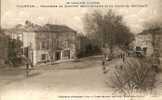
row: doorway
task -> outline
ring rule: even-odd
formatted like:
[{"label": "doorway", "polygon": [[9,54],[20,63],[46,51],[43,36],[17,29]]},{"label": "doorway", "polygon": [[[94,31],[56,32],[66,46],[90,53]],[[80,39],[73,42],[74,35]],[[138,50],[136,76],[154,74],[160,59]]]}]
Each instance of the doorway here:
[{"label": "doorway", "polygon": [[59,51],[55,53],[55,58],[56,60],[60,60],[61,58],[61,52]]}]

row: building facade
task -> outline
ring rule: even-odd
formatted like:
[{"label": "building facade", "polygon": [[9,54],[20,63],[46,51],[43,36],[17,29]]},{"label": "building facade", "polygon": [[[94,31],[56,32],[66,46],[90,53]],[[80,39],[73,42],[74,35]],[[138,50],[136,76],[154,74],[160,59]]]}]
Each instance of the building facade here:
[{"label": "building facade", "polygon": [[34,66],[35,65],[40,63],[53,62],[59,62],[66,61],[70,60],[75,59],[76,49],[76,42],[75,44],[76,38],[76,31],[64,25],[59,25],[47,24],[43,26],[40,26],[32,23],[26,20],[25,25],[18,25],[14,28],[8,30],[7,34],[12,38],[15,39],[17,38],[21,40],[23,44],[22,50],[23,48],[23,53],[26,57],[30,59]]},{"label": "building facade", "polygon": [[152,36],[149,34],[139,34],[135,36],[135,41],[132,43],[134,44],[134,48],[135,50],[139,48],[142,50],[145,50],[145,55],[147,56],[151,56],[153,53],[153,49],[152,40]]},{"label": "building facade", "polygon": [[139,47],[143,49],[146,49],[146,56],[152,56],[153,53],[157,52],[158,54],[158,56],[162,57],[162,30],[161,28],[157,28],[157,29],[146,30],[141,33],[140,33],[137,35],[136,35],[134,43],[133,41],[134,47]]}]

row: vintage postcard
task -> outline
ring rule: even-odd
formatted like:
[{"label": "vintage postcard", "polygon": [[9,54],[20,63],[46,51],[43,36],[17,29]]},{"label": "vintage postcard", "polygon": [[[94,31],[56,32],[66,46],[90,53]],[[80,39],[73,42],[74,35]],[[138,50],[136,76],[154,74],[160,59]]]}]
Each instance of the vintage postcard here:
[{"label": "vintage postcard", "polygon": [[162,12],[162,0],[0,0],[0,80],[0,100],[162,100]]}]

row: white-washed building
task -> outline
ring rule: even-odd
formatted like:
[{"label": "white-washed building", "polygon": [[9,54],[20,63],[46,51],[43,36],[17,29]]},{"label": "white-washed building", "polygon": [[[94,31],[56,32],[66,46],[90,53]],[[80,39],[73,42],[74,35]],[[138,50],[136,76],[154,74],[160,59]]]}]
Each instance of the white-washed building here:
[{"label": "white-washed building", "polygon": [[139,34],[135,36],[135,41],[133,41],[134,47],[134,49],[139,48],[143,49],[141,50],[145,49],[146,51],[146,56],[151,56],[153,52],[152,38],[153,37],[149,34]]},{"label": "white-washed building", "polygon": [[19,39],[22,41],[23,45],[22,50],[23,48],[23,54],[27,57],[32,61],[33,65],[35,65],[39,63],[54,62],[66,61],[70,60],[75,59],[76,53],[76,42],[75,44],[76,38],[76,31],[64,25],[59,25],[47,24],[43,26],[40,26],[32,23],[26,20],[25,25],[18,25],[15,27],[11,29],[7,29],[6,34],[8,34],[11,38],[15,39]]},{"label": "white-washed building", "polygon": [[143,32],[136,35],[135,40],[133,43],[134,45],[134,47],[138,47],[145,48],[146,50],[146,56],[150,56],[154,53],[157,52],[160,54],[158,55],[162,57],[162,52],[161,54],[162,50],[162,29],[160,28],[155,28],[157,29],[152,29],[143,31]]}]

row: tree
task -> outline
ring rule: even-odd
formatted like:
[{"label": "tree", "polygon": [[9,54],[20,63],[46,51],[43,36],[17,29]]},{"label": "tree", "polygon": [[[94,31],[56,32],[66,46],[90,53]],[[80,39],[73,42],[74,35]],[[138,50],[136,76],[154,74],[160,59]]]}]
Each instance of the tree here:
[{"label": "tree", "polygon": [[86,36],[82,35],[78,35],[77,37],[78,41],[77,53],[77,57],[81,58],[79,57],[85,57],[89,56],[96,55],[99,53],[100,53],[100,48],[96,45],[95,45],[94,41],[96,40],[91,40]]},{"label": "tree", "polygon": [[9,41],[8,50],[8,55],[9,63],[13,65],[14,66],[16,66],[21,63],[21,60],[19,56],[20,56],[22,52],[21,49],[21,48],[23,44],[21,43],[23,42],[18,39],[11,39],[10,37]]},{"label": "tree", "polygon": [[84,23],[85,31],[87,32],[88,36],[89,37],[95,39],[96,42],[97,40],[98,45],[102,46],[100,47],[105,47],[110,49],[111,53],[112,51],[114,46],[124,47],[128,46],[129,43],[133,40],[134,36],[129,30],[129,28],[123,23],[123,19],[122,16],[117,15],[111,10],[110,10],[105,14],[104,14],[98,11],[94,11],[94,12],[90,14],[86,14],[84,18]]},{"label": "tree", "polygon": [[8,56],[8,52],[7,54],[8,46],[8,39],[9,39],[7,35],[5,35],[4,30],[0,28],[0,64],[5,64],[7,59],[9,58],[7,58]]}]

